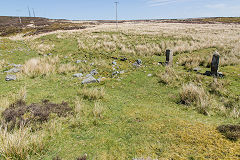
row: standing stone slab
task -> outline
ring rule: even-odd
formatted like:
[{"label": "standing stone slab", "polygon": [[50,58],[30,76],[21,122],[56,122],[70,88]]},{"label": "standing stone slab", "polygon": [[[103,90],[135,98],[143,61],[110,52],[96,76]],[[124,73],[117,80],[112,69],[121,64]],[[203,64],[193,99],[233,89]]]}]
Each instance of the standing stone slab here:
[{"label": "standing stone slab", "polygon": [[220,55],[218,52],[215,52],[213,55],[211,65],[211,73],[212,75],[217,76],[218,74],[219,63]]},{"label": "standing stone slab", "polygon": [[166,50],[166,65],[172,65],[173,61],[173,54],[171,50]]}]

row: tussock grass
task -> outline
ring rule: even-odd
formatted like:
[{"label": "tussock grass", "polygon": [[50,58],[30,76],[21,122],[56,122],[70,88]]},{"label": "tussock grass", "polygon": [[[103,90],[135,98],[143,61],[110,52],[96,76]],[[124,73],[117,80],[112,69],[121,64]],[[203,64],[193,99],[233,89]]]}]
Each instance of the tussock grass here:
[{"label": "tussock grass", "polygon": [[86,106],[85,105],[82,99],[79,100],[78,98],[75,102],[74,108],[74,112],[78,114],[79,114],[83,113]]},{"label": "tussock grass", "polygon": [[76,66],[69,63],[67,64],[61,64],[58,69],[58,73],[65,74],[67,73],[76,71],[78,68]]},{"label": "tussock grass", "polygon": [[1,60],[0,61],[0,70],[5,66],[7,62],[3,59]]},{"label": "tussock grass", "polygon": [[32,133],[30,128],[21,128],[12,132],[8,132],[7,129],[0,128],[0,153],[2,157],[2,158],[9,159],[14,159],[23,160],[28,159],[30,155],[34,155],[40,153],[44,150],[45,145],[44,144],[43,139],[45,135],[43,132],[36,132]]},{"label": "tussock grass", "polygon": [[209,100],[208,95],[203,88],[195,85],[191,83],[189,84],[184,84],[180,92],[180,99],[182,104],[189,105],[189,106],[193,105],[197,107],[201,113],[207,114],[206,111],[207,113],[206,109],[208,108],[209,104]]},{"label": "tussock grass", "polygon": [[55,46],[54,44],[48,44],[36,41],[29,41],[30,43],[30,47],[34,50],[35,50],[40,53],[43,54],[48,52],[52,50]]},{"label": "tussock grass", "polygon": [[227,93],[226,86],[230,84],[225,80],[220,80],[216,78],[212,79],[214,80],[209,84],[210,93],[215,94],[219,96],[227,96]]},{"label": "tussock grass", "polygon": [[166,67],[165,72],[159,72],[155,75],[159,78],[159,83],[162,83],[168,85],[177,84],[179,82],[180,78],[176,71],[171,67]]},{"label": "tussock grass", "polygon": [[104,108],[102,104],[103,103],[97,102],[94,103],[93,114],[95,118],[102,118],[102,114],[104,110]]},{"label": "tussock grass", "polygon": [[57,55],[56,57],[38,58],[33,58],[29,60],[24,64],[22,72],[27,75],[32,77],[44,75],[50,75],[50,74],[55,72],[56,70],[56,64],[58,63],[59,59],[59,58]]},{"label": "tussock grass", "polygon": [[84,99],[92,100],[96,100],[103,99],[105,96],[105,91],[103,87],[99,88],[83,88],[80,92],[79,94],[83,96]]}]

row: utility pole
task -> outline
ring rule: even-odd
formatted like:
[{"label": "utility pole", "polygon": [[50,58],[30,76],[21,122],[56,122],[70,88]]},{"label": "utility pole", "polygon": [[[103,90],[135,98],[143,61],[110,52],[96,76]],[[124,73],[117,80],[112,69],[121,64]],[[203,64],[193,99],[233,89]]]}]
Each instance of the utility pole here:
[{"label": "utility pole", "polygon": [[116,29],[118,29],[118,6],[119,2],[114,2],[116,5]]},{"label": "utility pole", "polygon": [[31,17],[31,13],[29,8],[28,6],[29,17]]},{"label": "utility pole", "polygon": [[34,18],[35,16],[36,18],[34,8],[32,8]]}]

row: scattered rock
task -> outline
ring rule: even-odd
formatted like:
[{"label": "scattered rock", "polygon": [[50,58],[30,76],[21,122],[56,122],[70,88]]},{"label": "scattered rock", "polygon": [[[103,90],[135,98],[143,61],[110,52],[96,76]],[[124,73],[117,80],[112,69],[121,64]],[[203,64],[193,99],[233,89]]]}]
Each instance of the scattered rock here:
[{"label": "scattered rock", "polygon": [[78,78],[83,76],[83,74],[81,73],[77,73],[72,76],[74,77],[78,77]]},{"label": "scattered rock", "polygon": [[76,62],[77,64],[81,63],[81,60],[77,60]]},{"label": "scattered rock", "polygon": [[140,59],[139,59],[136,61],[138,65],[141,65],[142,64],[142,60]]},{"label": "scattered rock", "polygon": [[198,67],[195,68],[193,68],[193,71],[198,72],[202,69]]},{"label": "scattered rock", "polygon": [[7,81],[15,81],[17,79],[16,75],[7,75],[5,79]]},{"label": "scattered rock", "polygon": [[66,59],[69,57],[67,56],[63,57]]},{"label": "scattered rock", "polygon": [[116,75],[120,73],[119,71],[116,71],[112,73],[112,76]]},{"label": "scattered rock", "polygon": [[152,74],[149,74],[146,76],[151,77],[152,77]]},{"label": "scattered rock", "polygon": [[221,78],[225,76],[224,75],[222,72],[217,72],[217,75],[215,75],[215,72],[213,75],[211,71],[207,71],[202,75],[211,76],[216,76]]},{"label": "scattered rock", "polygon": [[96,71],[98,70],[94,69],[90,72],[91,75],[95,75],[99,73]]},{"label": "scattered rock", "polygon": [[126,72],[123,70],[119,72],[121,73],[119,74],[124,74]]},{"label": "scattered rock", "polygon": [[116,57],[111,57],[111,58],[115,59],[119,59]]},{"label": "scattered rock", "polygon": [[54,55],[51,53],[46,54],[49,56]]},{"label": "scattered rock", "polygon": [[219,77],[224,77],[224,74],[222,72],[218,72],[217,75]]},{"label": "scattered rock", "polygon": [[16,64],[12,63],[14,64],[10,64],[8,65],[16,68],[20,68],[24,65],[18,64]]},{"label": "scattered rock", "polygon": [[90,67],[91,66],[95,65],[95,63],[90,63]]},{"label": "scattered rock", "polygon": [[119,60],[123,61],[126,61],[128,59],[126,58],[123,58]]},{"label": "scattered rock", "polygon": [[8,73],[16,73],[20,72],[20,69],[18,68],[13,68],[7,71],[4,72]]},{"label": "scattered rock", "polygon": [[86,79],[83,80],[82,83],[83,84],[95,83],[98,82],[92,75],[88,75],[86,78]]},{"label": "scattered rock", "polygon": [[138,59],[134,64],[133,62],[133,66],[138,67],[139,67],[143,64],[142,63],[141,59]]},{"label": "scattered rock", "polygon": [[117,65],[117,62],[115,61],[112,62],[113,65]]}]

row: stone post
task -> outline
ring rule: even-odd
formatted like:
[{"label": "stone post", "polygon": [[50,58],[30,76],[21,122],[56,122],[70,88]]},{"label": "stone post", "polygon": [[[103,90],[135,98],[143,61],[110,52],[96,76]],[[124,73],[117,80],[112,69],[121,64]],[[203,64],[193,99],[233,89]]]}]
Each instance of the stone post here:
[{"label": "stone post", "polygon": [[219,64],[220,54],[216,51],[213,55],[211,65],[211,74],[215,76],[219,75],[218,74],[218,72]]},{"label": "stone post", "polygon": [[170,65],[171,66],[173,62],[173,52],[172,54],[171,50],[166,50],[166,65]]}]

